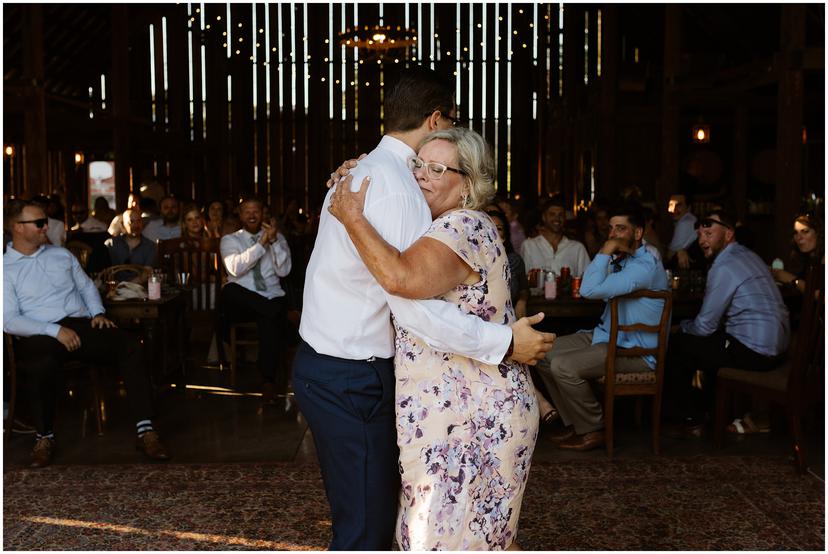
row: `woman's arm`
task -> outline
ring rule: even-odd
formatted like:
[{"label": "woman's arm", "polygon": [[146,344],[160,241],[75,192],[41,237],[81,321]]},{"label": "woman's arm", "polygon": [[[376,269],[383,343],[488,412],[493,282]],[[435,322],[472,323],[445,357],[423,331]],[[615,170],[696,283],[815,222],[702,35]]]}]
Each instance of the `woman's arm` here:
[{"label": "woman's arm", "polygon": [[363,211],[365,196],[370,179],[366,178],[357,192],[351,192],[351,175],[340,183],[331,198],[329,210],[345,227],[363,262],[380,285],[391,294],[407,298],[431,298],[446,292],[467,280],[470,284],[479,280],[479,276],[452,250],[440,241],[426,237],[420,238],[402,253],[387,243],[364,216]]}]

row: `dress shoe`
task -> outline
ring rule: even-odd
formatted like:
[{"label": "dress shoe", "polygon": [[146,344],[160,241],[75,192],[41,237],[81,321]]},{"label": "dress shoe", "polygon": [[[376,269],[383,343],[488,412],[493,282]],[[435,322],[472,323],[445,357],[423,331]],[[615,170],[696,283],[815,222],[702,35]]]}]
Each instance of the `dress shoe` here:
[{"label": "dress shoe", "polygon": [[51,463],[54,451],[55,445],[54,439],[45,437],[41,438],[42,439],[37,440],[31,454],[32,460],[30,464],[30,468],[39,468],[47,466]]},{"label": "dress shoe", "polygon": [[540,417],[540,423],[542,427],[549,427],[553,425],[560,419],[559,412],[554,407]]},{"label": "dress shoe", "polygon": [[575,436],[575,432],[573,426],[565,426],[552,430],[544,435],[551,441],[557,443],[569,439],[574,436]]},{"label": "dress shoe", "polygon": [[137,438],[136,444],[136,448],[151,460],[158,461],[167,461],[170,457],[167,451],[161,442],[158,434],[154,431],[148,431],[141,436]]},{"label": "dress shoe", "polygon": [[563,449],[581,451],[587,451],[605,445],[605,439],[604,430],[591,432],[581,435],[576,435],[569,438],[558,443],[558,447]]}]

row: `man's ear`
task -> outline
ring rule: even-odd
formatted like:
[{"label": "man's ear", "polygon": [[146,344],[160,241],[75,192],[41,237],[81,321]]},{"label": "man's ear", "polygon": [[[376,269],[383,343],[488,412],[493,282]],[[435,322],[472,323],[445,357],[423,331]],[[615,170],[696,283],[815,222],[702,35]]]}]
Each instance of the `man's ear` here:
[{"label": "man's ear", "polygon": [[725,229],[725,238],[727,243],[729,243],[735,240],[735,230],[733,229],[729,228]]},{"label": "man's ear", "polygon": [[428,124],[428,128],[429,132],[435,131],[438,127],[437,125],[439,120],[441,116],[441,112],[439,110],[435,110],[428,118],[427,122]]}]

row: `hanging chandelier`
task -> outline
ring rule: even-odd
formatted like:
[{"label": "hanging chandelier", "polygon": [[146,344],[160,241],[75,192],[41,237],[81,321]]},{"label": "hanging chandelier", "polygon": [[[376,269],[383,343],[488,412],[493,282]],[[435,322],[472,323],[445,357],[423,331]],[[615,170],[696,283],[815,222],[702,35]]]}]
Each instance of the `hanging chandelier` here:
[{"label": "hanging chandelier", "polygon": [[339,32],[339,45],[359,49],[361,55],[365,58],[381,58],[393,51],[406,50],[417,43],[416,31],[399,26],[383,25],[367,25]]}]

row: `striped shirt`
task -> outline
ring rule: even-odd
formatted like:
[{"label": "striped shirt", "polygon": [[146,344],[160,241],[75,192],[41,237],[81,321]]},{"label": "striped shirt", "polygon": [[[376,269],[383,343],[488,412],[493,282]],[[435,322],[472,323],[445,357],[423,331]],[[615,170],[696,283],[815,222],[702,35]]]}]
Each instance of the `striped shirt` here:
[{"label": "striped shirt", "polygon": [[738,243],[731,243],[718,254],[708,274],[704,300],[700,311],[695,319],[682,321],[681,326],[683,332],[699,336],[710,336],[724,323],[725,332],[756,352],[766,356],[775,356],[787,350],[790,335],[788,310],[774,281],[768,266],[754,252]]}]

